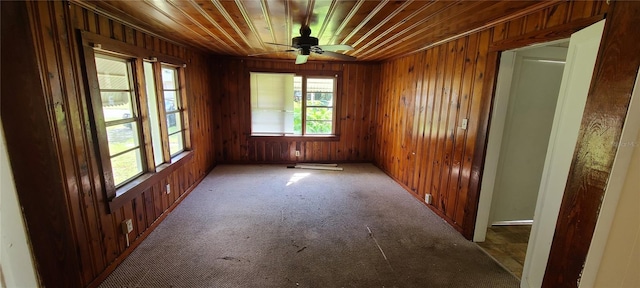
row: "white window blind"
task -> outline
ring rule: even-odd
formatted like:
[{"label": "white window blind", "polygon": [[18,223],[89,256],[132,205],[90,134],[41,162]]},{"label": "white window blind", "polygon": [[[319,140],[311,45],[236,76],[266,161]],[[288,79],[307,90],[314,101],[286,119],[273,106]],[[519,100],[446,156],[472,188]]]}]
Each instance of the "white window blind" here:
[{"label": "white window blind", "polygon": [[253,135],[281,135],[294,134],[294,74],[276,73],[263,73],[251,72],[250,77],[251,104],[252,132]]}]

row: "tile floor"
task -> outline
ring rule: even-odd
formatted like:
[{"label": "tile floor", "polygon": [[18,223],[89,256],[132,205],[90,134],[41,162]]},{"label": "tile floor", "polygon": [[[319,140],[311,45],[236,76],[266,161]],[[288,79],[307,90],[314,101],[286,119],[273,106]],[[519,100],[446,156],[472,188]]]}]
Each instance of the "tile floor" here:
[{"label": "tile floor", "polygon": [[521,278],[531,226],[527,225],[521,226],[493,226],[488,229],[485,242],[476,243],[481,247],[489,254],[519,278]]}]

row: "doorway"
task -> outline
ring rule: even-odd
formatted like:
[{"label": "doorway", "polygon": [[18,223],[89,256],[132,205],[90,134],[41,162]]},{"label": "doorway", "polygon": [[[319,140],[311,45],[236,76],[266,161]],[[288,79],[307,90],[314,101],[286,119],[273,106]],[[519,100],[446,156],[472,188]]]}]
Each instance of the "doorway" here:
[{"label": "doorway", "polygon": [[[604,25],[604,20],[571,35],[566,61],[554,114],[541,174],[539,181],[530,236],[527,245],[521,280],[521,287],[540,287],[544,276],[559,211],[574,151],[595,62]],[[491,223],[493,199],[502,142],[502,134],[507,124],[500,125],[500,118],[505,123],[507,112],[507,105],[500,100],[501,80],[499,72],[488,143],[474,237],[475,242],[485,242],[487,229]],[[499,69],[508,68],[508,63],[501,63]],[[502,90],[511,92],[511,87],[507,90]]]},{"label": "doorway", "polygon": [[482,190],[493,190],[493,195],[489,211],[488,225],[483,229],[486,234],[485,241],[479,244],[488,253],[520,279],[522,275],[529,236],[533,222],[535,209],[551,131],[566,58],[569,39],[502,52],[498,74],[491,131],[488,144],[487,159],[495,169],[487,169],[489,162],[485,166],[485,175]]}]

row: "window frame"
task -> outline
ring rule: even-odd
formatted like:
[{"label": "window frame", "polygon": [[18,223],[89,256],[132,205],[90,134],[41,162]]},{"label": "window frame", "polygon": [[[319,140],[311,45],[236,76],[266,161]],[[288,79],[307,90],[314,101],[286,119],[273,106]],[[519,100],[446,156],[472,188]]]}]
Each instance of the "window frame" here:
[{"label": "window frame", "polygon": [[[311,70],[293,70],[271,69],[247,69],[246,74],[247,83],[245,87],[249,87],[246,90],[247,108],[247,119],[246,123],[248,123],[246,133],[250,139],[261,140],[259,139],[271,140],[298,141],[302,140],[325,141],[340,141],[340,102],[343,94],[342,85],[343,73],[339,70],[323,70],[319,71]],[[333,134],[304,134],[306,129],[306,110],[303,110],[302,135],[275,135],[253,134],[251,103],[251,73],[271,73],[294,74],[294,77],[302,76],[303,80],[303,92],[306,91],[306,78],[331,78],[335,79],[334,84],[333,115],[332,124]],[[302,108],[306,108],[306,95],[304,92],[302,97],[303,103]]]},{"label": "window frame", "polygon": [[[301,107],[302,117],[301,121],[302,127],[302,136],[309,137],[321,137],[334,136],[336,127],[336,120],[337,116],[335,112],[337,89],[337,77],[329,76],[316,76],[296,75],[302,78],[302,96]],[[308,84],[308,78],[317,79],[334,79],[332,95],[333,103],[331,106],[309,105],[307,104]],[[332,108],[332,117],[331,121],[332,125],[332,134],[308,134],[306,130],[307,130],[307,121],[321,121],[319,120],[307,120],[307,108]]]},{"label": "window frame", "polygon": [[[138,146],[124,150],[113,155],[109,154],[109,162],[112,163],[114,158],[136,150],[140,152],[141,163],[143,167],[146,160],[144,148],[143,125],[139,109],[137,108],[140,100],[136,93],[135,74],[134,72],[136,63],[134,63],[133,58],[127,57],[120,57],[114,56],[110,53],[105,53],[101,51],[94,53],[94,60],[99,55],[104,58],[115,61],[121,61],[125,63],[127,71],[128,77],[127,81],[129,86],[129,90],[125,90],[130,94],[130,106],[132,110],[131,118],[126,118],[108,121],[105,119],[102,124],[105,126],[105,130],[108,135],[108,128],[129,123],[134,123],[136,128],[135,135],[137,139]],[[116,189],[124,185],[134,179],[145,173],[144,168],[132,176],[126,179],[121,183],[115,184],[115,175],[114,178],[114,184]],[[101,93],[105,90],[112,90],[110,89],[103,89],[98,85],[101,103],[100,108],[104,115]],[[109,145],[108,136],[107,137],[107,148]]]},{"label": "window frame", "polygon": [[[82,42],[81,61],[83,65],[80,72],[86,79],[86,93],[89,125],[95,138],[94,143],[97,163],[102,176],[99,184],[103,187],[95,187],[103,191],[108,202],[110,212],[114,211],[149,188],[154,184],[166,178],[174,171],[183,165],[193,157],[191,135],[189,125],[188,102],[186,98],[185,71],[185,61],[179,58],[157,53],[149,50],[85,31],[80,31],[80,38]],[[105,122],[95,60],[95,54],[124,59],[129,63],[132,88],[132,108],[137,115],[137,124],[143,169],[142,173],[116,186],[113,173]],[[164,92],[161,81],[161,65],[175,67],[177,72],[178,96],[182,105],[178,113],[182,120],[182,127],[184,150],[174,155],[169,154],[167,126],[164,105]],[[162,152],[164,162],[156,167],[151,134],[151,124],[149,120],[148,96],[146,92],[144,61],[151,62],[153,67],[156,97],[163,150]]]},{"label": "window frame", "polygon": [[188,131],[188,117],[184,117],[186,109],[185,108],[186,101],[183,97],[185,94],[185,88],[182,67],[174,64],[161,62],[163,63],[158,63],[159,68],[153,71],[156,72],[156,80],[160,79],[162,79],[162,69],[166,67],[175,69],[176,73],[175,78],[177,86],[169,91],[175,91],[177,101],[177,110],[167,111],[165,105],[164,92],[167,91],[162,84],[158,84],[156,81],[156,88],[161,90],[163,94],[157,94],[159,91],[156,92],[157,95],[162,95],[162,106],[163,110],[159,111],[160,115],[164,117],[160,122],[167,126],[166,121],[168,114],[175,114],[180,120],[182,127],[180,131],[172,133],[169,133],[168,126],[166,129],[162,129],[161,133],[166,133],[167,135],[162,136],[163,141],[173,135],[178,133],[182,133],[183,143],[183,150],[171,154],[169,142],[168,144],[162,146],[165,150],[163,154],[167,155],[171,158],[187,150],[187,142],[190,148],[190,142],[185,135]]}]

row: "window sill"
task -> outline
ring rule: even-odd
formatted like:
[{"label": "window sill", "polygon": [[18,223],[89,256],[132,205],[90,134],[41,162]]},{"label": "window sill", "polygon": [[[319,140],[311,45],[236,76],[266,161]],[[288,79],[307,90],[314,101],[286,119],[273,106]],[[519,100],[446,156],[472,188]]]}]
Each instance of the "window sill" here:
[{"label": "window sill", "polygon": [[340,135],[316,135],[310,136],[312,135],[302,136],[279,136],[281,135],[276,136],[256,135],[250,135],[250,140],[261,141],[281,141],[285,142],[290,141],[340,141]]},{"label": "window sill", "polygon": [[165,163],[156,168],[156,172],[152,172],[144,174],[116,190],[116,197],[109,200],[109,208],[111,213],[112,213],[120,208],[126,203],[135,198],[155,184],[159,181],[168,177],[171,173],[184,165],[188,161],[193,158],[193,151],[185,151],[175,156],[171,159],[171,163]]}]

